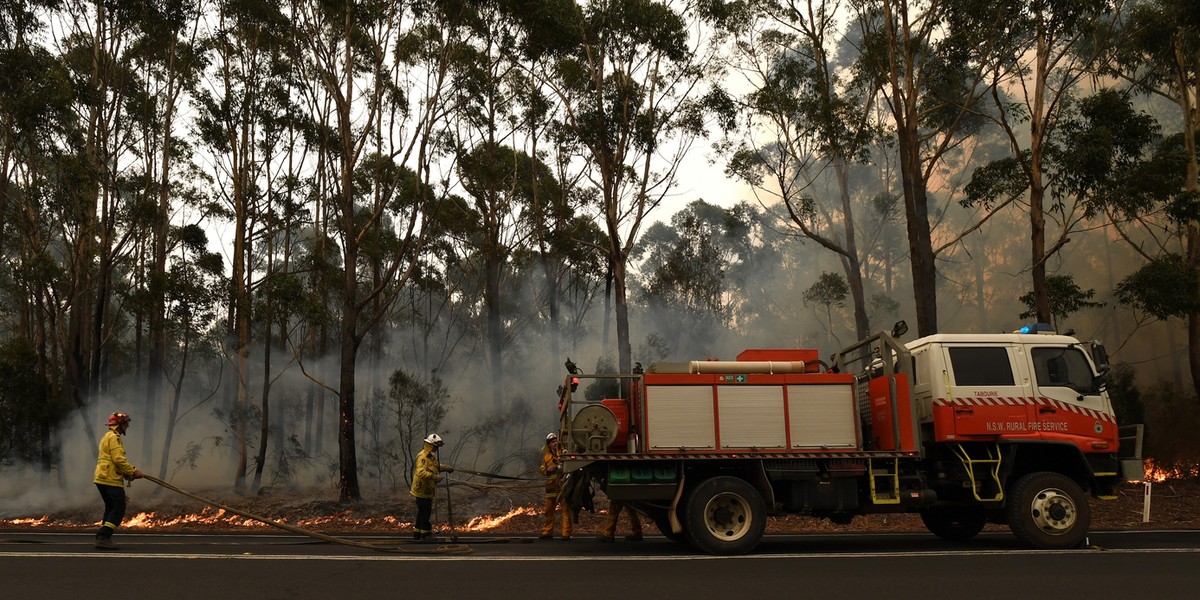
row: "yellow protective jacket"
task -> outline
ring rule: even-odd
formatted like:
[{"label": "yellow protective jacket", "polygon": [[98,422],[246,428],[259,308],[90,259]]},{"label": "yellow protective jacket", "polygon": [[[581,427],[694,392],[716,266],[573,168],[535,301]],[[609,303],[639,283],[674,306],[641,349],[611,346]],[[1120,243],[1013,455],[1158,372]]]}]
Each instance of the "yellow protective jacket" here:
[{"label": "yellow protective jacket", "polygon": [[425,443],[421,452],[417,455],[413,475],[412,485],[409,493],[416,498],[434,498],[436,485],[440,479],[440,473],[448,467],[438,462],[435,449],[431,444]]},{"label": "yellow protective jacket", "polygon": [[555,498],[559,495],[561,488],[561,468],[551,469],[551,467],[560,467],[560,462],[559,453],[553,450],[548,445],[543,447],[543,457],[539,472],[547,477],[545,489],[547,498]]},{"label": "yellow protective jacket", "polygon": [[98,459],[94,477],[94,483],[118,487],[122,487],[124,483],[124,476],[132,476],[137,469],[127,460],[121,436],[116,430],[118,426],[111,426],[99,443]]}]

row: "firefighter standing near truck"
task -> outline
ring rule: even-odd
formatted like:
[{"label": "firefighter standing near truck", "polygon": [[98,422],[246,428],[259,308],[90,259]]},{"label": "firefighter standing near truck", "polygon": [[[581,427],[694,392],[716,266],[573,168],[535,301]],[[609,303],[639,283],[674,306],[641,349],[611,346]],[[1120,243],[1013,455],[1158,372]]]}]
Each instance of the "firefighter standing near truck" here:
[{"label": "firefighter standing near truck", "polygon": [[641,522],[636,512],[630,507],[619,501],[610,501],[609,510],[603,532],[597,539],[602,542],[613,542],[614,540],[618,521],[623,510],[629,517],[631,528],[631,534],[624,537],[625,541],[638,542],[643,541],[643,534]]},{"label": "firefighter standing near truck", "polygon": [[102,522],[95,539],[95,547],[99,549],[117,549],[112,540],[113,534],[122,521],[126,510],[127,501],[124,486],[125,481],[143,478],[142,472],[127,460],[121,437],[125,434],[131,421],[127,414],[115,411],[107,420],[108,431],[99,442],[97,465],[94,474],[94,480],[105,506]]},{"label": "firefighter standing near truck", "polygon": [[414,526],[413,540],[434,540],[431,520],[433,500],[440,474],[453,472],[453,467],[440,463],[437,450],[445,444],[440,436],[435,433],[429,435],[424,439],[423,448],[416,458],[410,494],[414,497],[417,510]]},{"label": "firefighter standing near truck", "polygon": [[547,478],[545,487],[546,493],[546,501],[544,511],[544,521],[539,539],[548,540],[553,538],[554,521],[560,508],[562,513],[562,540],[570,541],[573,527],[571,511],[562,492],[562,478],[557,434],[552,432],[546,436],[546,445],[543,449],[543,457],[539,472]]}]

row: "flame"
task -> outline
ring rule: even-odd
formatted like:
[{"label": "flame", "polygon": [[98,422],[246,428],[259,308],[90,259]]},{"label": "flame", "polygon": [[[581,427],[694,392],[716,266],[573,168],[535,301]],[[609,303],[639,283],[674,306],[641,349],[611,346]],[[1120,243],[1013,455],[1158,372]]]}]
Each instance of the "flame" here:
[{"label": "flame", "polygon": [[1154,459],[1144,459],[1144,472],[1145,480],[1154,483],[1161,483],[1170,480],[1176,480],[1200,477],[1200,463],[1177,463],[1170,465],[1157,463]]},{"label": "flame", "polygon": [[18,518],[2,522],[11,525],[31,526],[36,527],[48,525],[51,521],[50,516],[46,515],[39,518]]},{"label": "flame", "polygon": [[506,514],[495,516],[477,516],[468,521],[464,526],[464,530],[469,531],[486,531],[497,528],[512,518],[520,516],[530,516],[538,514],[538,508],[530,506],[513,508]]},{"label": "flame", "polygon": [[153,512],[140,512],[125,520],[122,524],[122,528],[140,529],[163,528],[181,525],[208,525],[222,523],[226,525],[253,527],[265,526],[262,523],[236,515],[228,514],[222,509],[217,509],[214,513],[210,508],[206,508],[197,514],[187,514],[170,517],[160,516]]},{"label": "flame", "polygon": [[[147,530],[165,530],[194,527],[267,528],[268,524],[250,519],[219,509],[204,507],[197,512],[188,514],[160,513],[149,511],[141,511],[128,516],[121,524],[121,529]],[[324,528],[353,529],[361,527],[407,529],[413,526],[411,522],[401,520],[392,515],[365,517],[352,514],[350,510],[332,514],[303,518],[278,516],[271,518],[275,521],[306,529],[320,529]],[[463,526],[455,528],[464,531],[488,531],[501,527],[515,518],[538,515],[541,510],[535,506],[520,506],[500,515],[484,515],[473,517]],[[0,519],[0,526],[29,527],[59,526],[64,527],[92,527],[96,523],[85,520],[61,519],[46,515],[39,517],[26,517],[10,519]]]}]

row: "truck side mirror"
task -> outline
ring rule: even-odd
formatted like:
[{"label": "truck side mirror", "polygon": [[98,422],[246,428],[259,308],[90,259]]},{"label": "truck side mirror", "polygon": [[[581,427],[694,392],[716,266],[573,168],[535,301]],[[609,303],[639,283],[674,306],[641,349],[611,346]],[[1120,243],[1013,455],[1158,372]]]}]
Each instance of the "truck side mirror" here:
[{"label": "truck side mirror", "polygon": [[908,330],[908,326],[904,320],[900,320],[895,323],[891,332],[891,336],[894,338],[898,338],[905,334]]},{"label": "truck side mirror", "polygon": [[1110,370],[1109,357],[1104,346],[1098,342],[1092,342],[1091,349],[1092,359],[1096,366],[1097,371],[1101,378]]}]

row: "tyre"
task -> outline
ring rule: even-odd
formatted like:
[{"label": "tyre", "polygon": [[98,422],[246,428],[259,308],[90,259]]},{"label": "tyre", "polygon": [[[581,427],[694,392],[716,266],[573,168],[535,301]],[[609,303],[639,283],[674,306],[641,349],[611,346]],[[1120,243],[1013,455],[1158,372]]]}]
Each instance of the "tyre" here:
[{"label": "tyre", "polygon": [[1040,549],[1062,549],[1078,547],[1083,541],[1090,523],[1090,507],[1083,491],[1076,482],[1062,474],[1051,472],[1035,472],[1019,478],[1010,489],[1006,513],[1011,530],[1018,539],[1029,546]]},{"label": "tyre", "polygon": [[982,509],[967,507],[934,507],[925,509],[920,512],[921,520],[929,531],[935,535],[946,540],[957,542],[965,542],[975,537],[984,528],[988,518]]},{"label": "tyre", "polygon": [[766,510],[764,501],[756,489],[744,480],[734,477],[720,476],[703,481],[688,493],[684,513],[684,528],[689,540],[695,548],[709,554],[722,555],[743,554],[752,550],[762,538],[765,528]]},{"label": "tyre", "polygon": [[[678,534],[673,533],[666,511],[655,511],[652,515],[653,520],[660,533],[669,540],[676,542],[687,543],[686,524],[684,531]],[[680,518],[681,524],[685,523]]]}]

